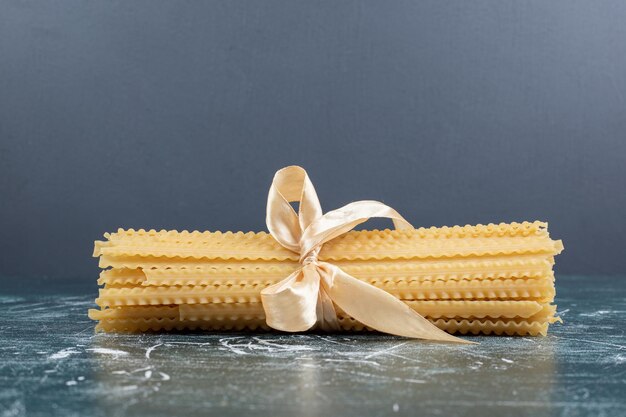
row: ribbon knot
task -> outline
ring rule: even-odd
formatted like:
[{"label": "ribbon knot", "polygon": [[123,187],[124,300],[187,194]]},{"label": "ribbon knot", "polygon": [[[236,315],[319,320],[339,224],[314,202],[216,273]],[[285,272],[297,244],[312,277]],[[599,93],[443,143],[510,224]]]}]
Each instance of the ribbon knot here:
[{"label": "ribbon knot", "polygon": [[318,246],[305,255],[301,260],[300,263],[304,266],[311,264],[315,264],[318,262],[319,252],[321,250],[321,246]]},{"label": "ribbon knot", "polygon": [[[261,293],[261,297],[267,324],[274,329],[291,332],[305,331],[315,326],[324,330],[340,330],[335,305],[346,314],[372,329],[395,335],[432,340],[467,343],[439,329],[404,303],[387,292],[349,275],[335,265],[317,260],[323,244],[347,232],[372,217],[391,218],[395,228],[414,228],[398,212],[382,203],[375,201],[360,201],[351,203],[341,208],[323,214],[315,189],[304,169],[297,166],[290,166],[276,172],[268,196],[266,222],[271,235],[284,247],[300,255],[301,267],[280,282],[264,289]],[[299,202],[298,213],[291,207],[291,202]]]}]

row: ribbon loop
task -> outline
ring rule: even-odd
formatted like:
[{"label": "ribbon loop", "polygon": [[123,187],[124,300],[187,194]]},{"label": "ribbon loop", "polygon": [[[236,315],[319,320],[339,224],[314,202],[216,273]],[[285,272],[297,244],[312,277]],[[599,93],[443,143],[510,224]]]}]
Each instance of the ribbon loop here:
[{"label": "ribbon loop", "polygon": [[[296,166],[290,166],[276,172],[269,192],[267,206],[266,223],[271,234],[281,245],[295,252],[299,252],[302,231],[308,227],[311,222],[322,216],[322,209],[314,187],[303,168]],[[299,202],[299,211],[297,215],[290,202]]]},{"label": "ribbon loop", "polygon": [[388,206],[378,201],[358,201],[346,205],[338,209],[330,211],[325,214],[311,223],[303,233],[300,245],[301,249],[304,253],[308,252],[311,248],[325,243],[351,230],[358,225],[365,222],[371,218],[387,218],[392,219],[395,229],[413,229],[413,226],[406,220],[395,210]]},{"label": "ribbon loop", "polygon": [[[441,341],[468,343],[439,329],[401,301],[384,291],[349,275],[336,266],[326,262],[319,262],[318,256],[323,244],[347,232],[372,217],[390,218],[397,229],[413,228],[411,224],[392,208],[378,201],[358,201],[323,214],[315,189],[305,170],[297,166],[290,166],[277,171],[269,191],[266,222],[271,235],[284,247],[300,255],[301,267],[282,281],[266,288],[261,292],[261,296],[267,324],[274,329],[292,332],[305,331],[317,324],[322,330],[339,330],[335,304],[352,317],[367,326],[379,331],[395,335]],[[298,214],[291,206],[290,202],[299,202]]]}]

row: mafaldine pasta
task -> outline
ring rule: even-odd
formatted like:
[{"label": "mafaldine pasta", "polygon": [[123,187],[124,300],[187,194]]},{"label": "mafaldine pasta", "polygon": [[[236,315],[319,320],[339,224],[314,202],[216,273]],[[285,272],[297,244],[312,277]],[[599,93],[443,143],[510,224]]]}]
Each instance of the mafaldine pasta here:
[{"label": "mafaldine pasta", "polygon": [[[351,231],[324,244],[319,254],[319,261],[330,261],[352,276],[389,293],[444,331],[458,334],[545,335],[550,324],[560,320],[556,315],[553,265],[555,256],[563,249],[561,241],[551,239],[544,222],[391,230]],[[105,235],[106,240],[95,242],[94,255],[103,269],[97,282],[102,286],[96,302],[100,309],[89,310],[89,316],[98,322],[96,330],[108,332],[133,332],[187,330],[223,331],[228,330],[269,330],[261,300],[262,290],[284,279],[300,267],[298,255],[282,246],[268,233],[190,232],[121,229]],[[371,331],[336,306],[339,328],[345,331]]]}]

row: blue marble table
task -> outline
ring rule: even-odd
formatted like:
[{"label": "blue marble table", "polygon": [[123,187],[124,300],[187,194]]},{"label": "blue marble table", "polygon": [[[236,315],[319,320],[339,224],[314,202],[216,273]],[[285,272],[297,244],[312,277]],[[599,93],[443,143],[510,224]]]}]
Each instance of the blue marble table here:
[{"label": "blue marble table", "polygon": [[308,416],[354,415],[509,416],[626,416],[626,277],[558,276],[557,281],[557,305],[565,324],[552,326],[549,337],[469,337],[480,345],[444,345],[373,334],[308,334],[304,335],[227,333],[217,334],[155,334],[133,335],[93,334],[94,323],[85,316],[97,292],[94,282],[48,280],[39,282],[0,278],[0,416],[170,416],[174,415],[263,416],[299,415]]}]

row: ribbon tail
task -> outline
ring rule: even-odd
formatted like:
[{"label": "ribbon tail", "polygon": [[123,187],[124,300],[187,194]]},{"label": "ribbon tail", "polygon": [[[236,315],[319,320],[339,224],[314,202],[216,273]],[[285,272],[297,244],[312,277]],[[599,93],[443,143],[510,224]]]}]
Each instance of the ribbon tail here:
[{"label": "ribbon tail", "polygon": [[278,283],[263,289],[261,293],[262,304],[265,312],[267,325],[277,330],[292,332],[307,331],[317,323],[317,309],[320,280],[319,275],[315,270],[305,266]]},{"label": "ribbon tail", "polygon": [[[335,332],[340,330],[340,326],[332,300],[325,289],[326,285],[322,285],[319,292],[317,309],[318,325],[321,330],[329,332]],[[321,282],[325,282],[323,278]]]},{"label": "ribbon tail", "polygon": [[403,302],[386,292],[351,276],[332,264],[324,263],[324,267],[331,276],[325,277],[324,287],[335,304],[349,315],[363,324],[378,331],[394,335],[428,340],[471,344],[472,343],[453,336],[438,328]]}]

